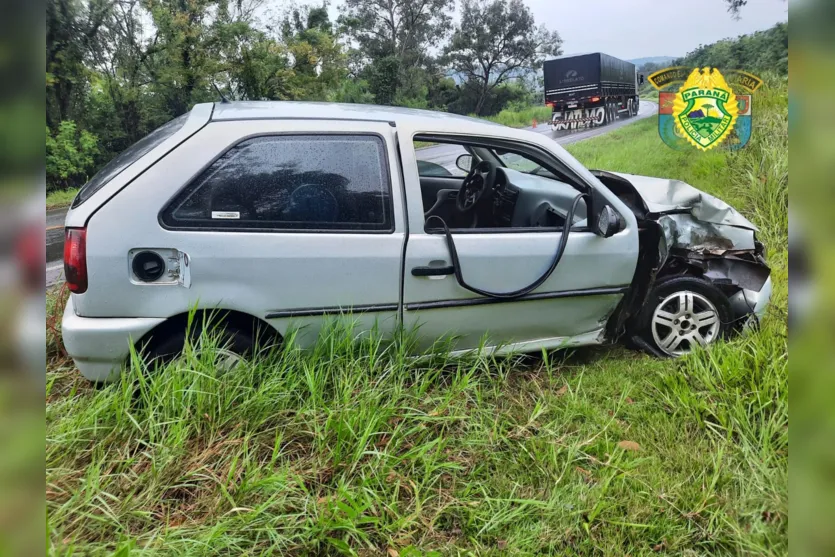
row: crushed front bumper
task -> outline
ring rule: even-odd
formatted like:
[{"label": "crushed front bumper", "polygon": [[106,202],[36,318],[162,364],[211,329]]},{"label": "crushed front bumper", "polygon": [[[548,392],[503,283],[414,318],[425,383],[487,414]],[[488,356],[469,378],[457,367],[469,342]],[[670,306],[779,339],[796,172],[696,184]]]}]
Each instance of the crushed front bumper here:
[{"label": "crushed front bumper", "polygon": [[162,318],[91,318],[78,316],[75,311],[72,295],[67,301],[62,320],[62,335],[65,348],[84,377],[93,382],[107,382],[117,379],[120,371],[128,356],[132,345],[166,319]]},{"label": "crushed front bumper", "polygon": [[734,313],[738,316],[749,316],[744,322],[744,328],[747,329],[755,325],[765,316],[772,294],[772,280],[769,275],[759,292],[746,289],[742,289],[738,292],[729,298]]}]

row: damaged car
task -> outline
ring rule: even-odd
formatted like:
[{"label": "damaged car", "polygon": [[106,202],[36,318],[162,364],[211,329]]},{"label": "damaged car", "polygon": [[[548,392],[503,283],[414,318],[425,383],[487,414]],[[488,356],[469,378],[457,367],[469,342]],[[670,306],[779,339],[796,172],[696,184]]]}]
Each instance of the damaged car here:
[{"label": "damaged car", "polygon": [[441,338],[452,351],[528,352],[625,340],[657,355],[678,356],[756,324],[769,302],[772,279],[753,224],[724,202],[679,181],[588,170],[549,137],[472,118],[404,108],[297,102],[225,102],[200,105],[159,129],[117,157],[81,189],[66,217],[65,276],[71,293],[62,321],[65,347],[83,375],[94,382],[116,379],[133,346],[151,359],[174,357],[208,320],[232,354],[245,357],[265,341],[280,342],[290,335],[302,346],[315,344],[323,325],[348,318],[355,333],[411,331],[415,352],[434,350]]}]

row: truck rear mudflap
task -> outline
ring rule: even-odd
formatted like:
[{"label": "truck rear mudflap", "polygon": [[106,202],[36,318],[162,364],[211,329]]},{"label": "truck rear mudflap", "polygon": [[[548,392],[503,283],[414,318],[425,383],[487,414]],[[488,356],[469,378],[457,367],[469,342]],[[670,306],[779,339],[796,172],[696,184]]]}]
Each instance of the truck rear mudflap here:
[{"label": "truck rear mudflap", "polygon": [[603,125],[606,121],[606,111],[604,106],[588,108],[582,108],[570,107],[570,103],[565,110],[558,110],[553,112],[550,124],[553,131],[563,131],[594,127]]}]

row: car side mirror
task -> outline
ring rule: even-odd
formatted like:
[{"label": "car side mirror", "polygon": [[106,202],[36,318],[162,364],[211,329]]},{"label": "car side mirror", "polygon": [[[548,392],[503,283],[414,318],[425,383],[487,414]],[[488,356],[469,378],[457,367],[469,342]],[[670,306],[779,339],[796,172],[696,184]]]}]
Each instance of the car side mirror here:
[{"label": "car side mirror", "polygon": [[462,154],[457,158],[456,163],[457,168],[469,174],[472,168],[473,160],[472,155],[468,154]]},{"label": "car side mirror", "polygon": [[610,205],[604,205],[604,206],[598,215],[596,226],[596,233],[600,236],[606,238],[611,237],[622,229],[622,224],[620,216]]}]

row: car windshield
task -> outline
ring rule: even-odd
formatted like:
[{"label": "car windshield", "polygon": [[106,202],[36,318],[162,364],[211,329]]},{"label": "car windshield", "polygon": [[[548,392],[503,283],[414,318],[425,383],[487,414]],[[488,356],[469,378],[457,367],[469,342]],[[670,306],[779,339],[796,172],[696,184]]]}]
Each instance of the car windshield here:
[{"label": "car windshield", "polygon": [[538,163],[522,154],[507,151],[495,150],[494,152],[497,158],[501,160],[502,164],[507,168],[520,172],[544,177],[552,179],[557,179],[557,177]]},{"label": "car windshield", "polygon": [[88,199],[97,191],[131,165],[180,130],[188,118],[188,112],[172,120],[158,128],[145,137],[134,144],[115,157],[88,181],[80,190],[73,203],[75,208]]}]

